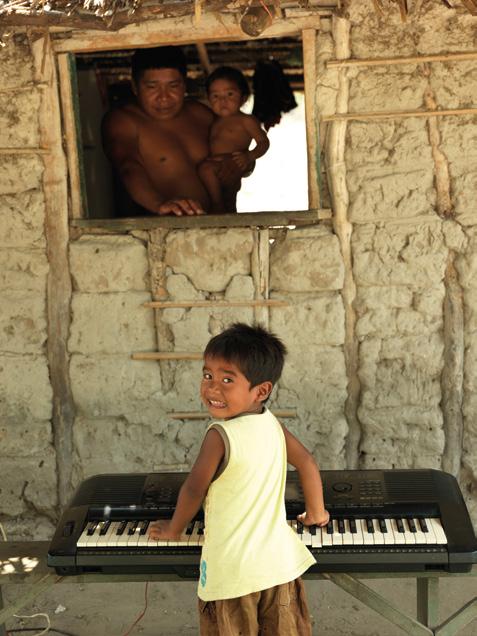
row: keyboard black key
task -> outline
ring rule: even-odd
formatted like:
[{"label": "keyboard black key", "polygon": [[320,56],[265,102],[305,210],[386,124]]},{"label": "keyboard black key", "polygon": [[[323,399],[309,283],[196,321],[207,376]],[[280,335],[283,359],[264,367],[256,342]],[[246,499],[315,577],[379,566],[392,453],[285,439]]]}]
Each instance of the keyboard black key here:
[{"label": "keyboard black key", "polygon": [[403,522],[401,518],[397,518],[396,521],[396,525],[399,533],[405,533],[405,530]]},{"label": "keyboard black key", "polygon": [[356,534],[357,532],[356,520],[354,518],[350,518],[349,521],[350,529],[351,533]]},{"label": "keyboard black key", "polygon": [[101,535],[99,536],[104,536],[107,532],[108,531],[111,524],[111,521],[108,521],[103,524],[101,529],[99,533]]},{"label": "keyboard black key", "polygon": [[374,532],[374,527],[371,519],[368,518],[364,521],[366,521],[366,525],[368,533],[373,534]]},{"label": "keyboard black key", "polygon": [[378,519],[378,521],[381,533],[386,533],[388,532],[387,527],[386,520],[381,518],[382,519]]},{"label": "keyboard black key", "polygon": [[138,521],[133,521],[135,522],[131,522],[128,528],[128,535],[132,536],[135,532],[136,530],[138,525]]},{"label": "keyboard black key", "polygon": [[126,521],[121,521],[119,526],[116,532],[116,535],[121,536],[124,532],[128,522],[125,520]]},{"label": "keyboard black key", "polygon": [[326,527],[326,530],[327,534],[333,534],[333,523],[331,519],[330,519]]},{"label": "keyboard black key", "polygon": [[340,534],[344,534],[345,530],[345,526],[344,521],[343,519],[338,519],[338,530]]},{"label": "keyboard black key", "polygon": [[99,522],[97,521],[93,522],[90,522],[88,526],[87,533],[88,536],[92,536],[94,533],[97,527]]},{"label": "keyboard black key", "polygon": [[418,532],[417,531],[416,525],[414,519],[410,518],[408,518],[407,521],[409,528],[410,532],[414,533]]},{"label": "keyboard black key", "polygon": [[142,521],[140,525],[140,529],[139,534],[141,535],[145,535],[149,526],[150,521],[144,520],[146,521]]},{"label": "keyboard black key", "polygon": [[424,518],[420,518],[419,520],[419,524],[421,529],[423,533],[427,533],[429,532],[427,524],[425,519]]}]

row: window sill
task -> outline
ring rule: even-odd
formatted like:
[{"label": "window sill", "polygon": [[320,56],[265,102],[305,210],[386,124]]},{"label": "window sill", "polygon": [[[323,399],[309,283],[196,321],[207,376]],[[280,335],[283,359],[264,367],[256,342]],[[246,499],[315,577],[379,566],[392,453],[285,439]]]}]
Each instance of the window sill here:
[{"label": "window sill", "polygon": [[204,228],[263,227],[283,227],[294,226],[298,227],[318,224],[324,220],[331,218],[331,209],[314,209],[305,211],[263,212],[218,215],[188,216],[178,217],[173,215],[126,218],[102,219],[70,219],[70,228],[74,228],[80,234],[94,233],[98,231],[110,233],[124,233],[135,230],[151,230],[159,228],[181,229]]}]

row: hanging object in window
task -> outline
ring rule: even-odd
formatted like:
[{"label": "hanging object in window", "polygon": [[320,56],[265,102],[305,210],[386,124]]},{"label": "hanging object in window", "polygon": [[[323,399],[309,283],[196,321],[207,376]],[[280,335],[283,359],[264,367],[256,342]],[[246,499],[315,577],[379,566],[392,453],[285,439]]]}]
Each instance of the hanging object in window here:
[{"label": "hanging object in window", "polygon": [[245,34],[253,37],[257,37],[267,28],[273,23],[273,16],[268,6],[262,2],[259,6],[253,6],[249,5],[242,15],[240,22],[240,27]]},{"label": "hanging object in window", "polygon": [[253,115],[257,117],[267,131],[273,126],[280,122],[282,114],[290,111],[297,106],[292,90],[280,64],[277,60],[271,60],[269,61],[260,61],[256,64],[253,79],[253,90],[254,98]]}]

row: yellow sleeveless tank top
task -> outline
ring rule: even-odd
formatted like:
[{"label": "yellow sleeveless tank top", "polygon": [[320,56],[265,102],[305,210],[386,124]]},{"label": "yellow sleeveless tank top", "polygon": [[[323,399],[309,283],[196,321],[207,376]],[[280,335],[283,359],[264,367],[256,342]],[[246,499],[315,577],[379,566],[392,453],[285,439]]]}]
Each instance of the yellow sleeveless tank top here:
[{"label": "yellow sleeveless tank top", "polygon": [[211,483],[205,501],[205,536],[201,560],[198,596],[205,601],[233,598],[276,586],[293,580],[305,572],[316,560],[287,523],[284,500],[287,464],[285,438],[280,424],[269,410],[260,414],[245,415],[226,421],[210,424],[221,433],[229,450],[228,462],[223,472]]}]

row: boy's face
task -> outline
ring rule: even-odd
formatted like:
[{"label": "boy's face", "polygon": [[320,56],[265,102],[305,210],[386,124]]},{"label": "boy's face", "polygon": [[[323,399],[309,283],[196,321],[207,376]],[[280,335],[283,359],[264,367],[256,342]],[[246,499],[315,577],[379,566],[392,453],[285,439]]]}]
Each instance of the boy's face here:
[{"label": "boy's face", "polygon": [[264,400],[268,397],[272,389],[272,382],[265,382],[253,387],[245,376],[236,365],[221,358],[215,358],[206,357],[204,360],[203,375],[200,392],[202,401],[213,418],[227,419],[245,413],[256,413],[261,412]]},{"label": "boy's face", "polygon": [[160,120],[172,119],[180,112],[183,106],[185,95],[185,81],[179,70],[171,68],[162,68],[158,69],[148,69],[143,72],[137,83],[133,83],[133,89],[137,97],[138,102],[143,111],[152,118]]},{"label": "boy's face", "polygon": [[230,116],[239,112],[241,107],[244,103],[244,99],[242,94],[236,83],[227,79],[217,79],[211,83],[208,94],[209,102],[214,113],[220,117]]}]

